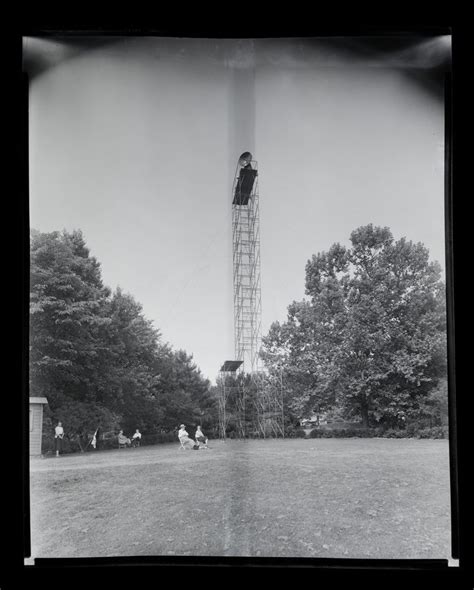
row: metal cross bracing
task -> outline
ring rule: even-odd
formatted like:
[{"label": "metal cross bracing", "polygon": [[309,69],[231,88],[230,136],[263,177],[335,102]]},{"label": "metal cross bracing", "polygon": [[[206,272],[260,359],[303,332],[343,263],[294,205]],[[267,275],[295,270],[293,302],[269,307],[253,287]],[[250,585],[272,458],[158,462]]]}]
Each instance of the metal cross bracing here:
[{"label": "metal cross bracing", "polygon": [[219,404],[218,408],[219,412],[219,434],[220,438],[225,439],[230,420],[233,418],[236,426],[236,430],[238,438],[245,438],[246,434],[245,427],[245,398],[242,380],[237,372],[242,363],[241,361],[226,361],[221,368],[218,386],[219,395],[218,400]]},{"label": "metal cross bracing", "polygon": [[[273,380],[261,370],[259,356],[261,341],[261,306],[260,247],[259,193],[258,188],[258,165],[249,152],[245,152],[239,159],[232,188],[232,231],[233,253],[234,319],[234,344],[236,361],[226,361],[221,369],[219,393],[219,421],[221,438],[225,438],[227,426],[232,412],[238,437],[246,438],[246,424],[252,421],[251,433],[256,436],[284,436],[282,393],[281,381],[278,387]],[[245,398],[247,386],[253,400],[250,416],[246,416]],[[249,376],[250,382],[245,380],[245,375]]]},{"label": "metal cross bracing", "polygon": [[259,203],[257,162],[251,159],[246,166],[253,172],[253,185],[245,187],[242,182],[242,167],[238,164],[233,185],[232,223],[233,257],[234,315],[234,334],[235,358],[242,360],[243,364],[241,370],[253,374],[259,371],[259,352],[261,336],[261,296],[260,273],[260,242]]},{"label": "metal cross bracing", "polygon": [[258,409],[257,414],[259,434],[265,438],[266,436],[285,437],[284,422],[283,385],[281,376],[271,375],[267,375],[260,377],[261,382],[258,390],[259,394],[257,398]]}]

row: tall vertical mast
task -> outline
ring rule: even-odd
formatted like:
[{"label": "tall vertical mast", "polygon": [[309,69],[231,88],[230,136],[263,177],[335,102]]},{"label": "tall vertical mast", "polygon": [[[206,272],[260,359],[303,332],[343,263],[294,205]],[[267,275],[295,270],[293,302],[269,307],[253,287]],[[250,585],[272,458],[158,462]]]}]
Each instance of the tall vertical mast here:
[{"label": "tall vertical mast", "polygon": [[227,424],[226,404],[228,399],[234,399],[233,409],[238,437],[245,439],[248,434],[246,430],[248,422],[245,405],[248,381],[244,384],[245,374],[250,375],[254,409],[253,434],[259,436],[284,436],[284,419],[281,374],[279,388],[274,386],[259,368],[259,355],[261,340],[261,287],[260,264],[260,227],[259,212],[258,167],[250,152],[245,152],[239,157],[232,189],[232,228],[234,307],[234,334],[235,360],[225,362],[221,369],[219,408],[219,420],[221,437],[225,439]]},{"label": "tall vertical mast", "polygon": [[245,152],[239,159],[233,185],[232,218],[234,309],[234,336],[235,358],[243,361],[242,371],[253,374],[257,373],[259,368],[259,353],[261,338],[261,290],[260,267],[260,234],[259,211],[258,176],[257,163],[249,152]]}]

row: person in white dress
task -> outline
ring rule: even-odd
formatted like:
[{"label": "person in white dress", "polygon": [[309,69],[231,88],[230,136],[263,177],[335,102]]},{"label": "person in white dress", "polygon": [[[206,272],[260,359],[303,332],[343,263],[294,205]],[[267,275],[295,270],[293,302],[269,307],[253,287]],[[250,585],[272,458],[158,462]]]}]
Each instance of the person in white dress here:
[{"label": "person in white dress", "polygon": [[187,448],[185,447],[192,448],[193,447],[195,443],[189,436],[188,432],[187,432],[184,424],[181,424],[178,433],[178,437],[180,441],[182,449],[183,448]]}]

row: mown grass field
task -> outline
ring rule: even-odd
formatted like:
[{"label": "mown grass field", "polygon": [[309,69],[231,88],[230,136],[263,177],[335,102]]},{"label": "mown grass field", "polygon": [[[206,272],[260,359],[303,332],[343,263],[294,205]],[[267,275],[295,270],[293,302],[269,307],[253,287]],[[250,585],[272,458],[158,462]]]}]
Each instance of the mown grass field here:
[{"label": "mown grass field", "polygon": [[450,558],[450,508],[448,442],[444,440],[392,439],[295,439],[291,440],[210,441],[210,450],[179,451],[179,443],[31,460],[30,480],[32,557],[86,557],[156,555],[385,558]]}]

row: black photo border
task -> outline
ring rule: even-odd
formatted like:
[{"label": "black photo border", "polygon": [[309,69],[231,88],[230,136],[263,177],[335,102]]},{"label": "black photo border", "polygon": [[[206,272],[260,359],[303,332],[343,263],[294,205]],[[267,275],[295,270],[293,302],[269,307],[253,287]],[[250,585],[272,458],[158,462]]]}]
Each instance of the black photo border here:
[{"label": "black photo border", "polygon": [[[347,583],[356,586],[360,583],[382,587],[411,583],[416,587],[473,588],[471,562],[472,551],[470,498],[474,497],[470,474],[472,440],[468,442],[472,412],[469,388],[466,384],[467,354],[465,339],[470,337],[467,327],[469,315],[466,299],[468,287],[463,285],[470,271],[462,259],[468,248],[463,240],[469,233],[462,225],[469,219],[466,206],[469,196],[467,186],[467,104],[472,92],[468,88],[469,66],[467,62],[469,31],[464,23],[451,22],[433,25],[366,25],[342,27],[262,27],[254,29],[228,26],[175,27],[71,25],[67,23],[53,24],[37,22],[18,27],[7,34],[7,73],[8,77],[7,138],[8,157],[5,172],[9,182],[7,205],[10,209],[4,217],[9,235],[5,250],[12,268],[8,268],[8,319],[12,320],[6,341],[8,345],[7,367],[13,378],[13,386],[4,390],[4,409],[9,427],[4,484],[7,500],[2,503],[9,525],[6,529],[7,547],[2,554],[0,573],[0,588],[31,588],[63,578],[67,587],[78,586],[92,588],[119,584],[123,587],[136,582],[144,574],[158,585],[164,582],[179,585],[198,580],[200,585],[208,586],[214,580],[237,583],[263,576],[270,583],[292,583],[307,580],[313,585]],[[17,426],[27,424],[28,377],[29,236],[28,185],[28,80],[22,69],[22,39],[26,36],[53,36],[62,34],[244,38],[253,37],[392,35],[422,35],[451,34],[453,43],[453,66],[446,78],[445,224],[448,319],[448,380],[449,384],[452,556],[459,561],[459,567],[448,567],[447,560],[398,560],[255,558],[149,557],[53,559],[37,559],[34,565],[25,565],[24,559],[30,553],[29,504],[28,429]]]}]

